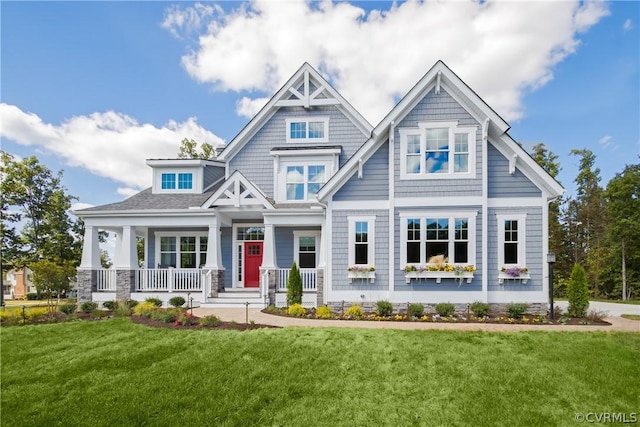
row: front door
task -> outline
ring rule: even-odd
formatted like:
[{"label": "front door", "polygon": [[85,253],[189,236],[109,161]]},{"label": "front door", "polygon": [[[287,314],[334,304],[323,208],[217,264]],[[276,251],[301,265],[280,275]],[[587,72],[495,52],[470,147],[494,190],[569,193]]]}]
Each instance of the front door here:
[{"label": "front door", "polygon": [[260,275],[260,267],[262,263],[263,249],[263,242],[255,241],[244,242],[245,265],[244,274],[244,287],[259,287]]}]

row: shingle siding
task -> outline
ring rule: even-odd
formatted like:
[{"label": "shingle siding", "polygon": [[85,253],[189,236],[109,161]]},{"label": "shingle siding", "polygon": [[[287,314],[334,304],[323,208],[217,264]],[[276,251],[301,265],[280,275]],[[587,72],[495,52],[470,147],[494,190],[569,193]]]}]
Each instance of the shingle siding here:
[{"label": "shingle siding", "polygon": [[385,142],[367,161],[363,166],[363,178],[358,178],[357,172],[349,179],[333,197],[333,201],[344,201],[351,200],[355,201],[366,200],[388,200],[389,164],[389,155],[388,142]]},{"label": "shingle siding", "polygon": [[[269,197],[274,197],[273,183],[274,158],[269,153],[272,148],[283,146],[299,147],[320,146],[342,146],[339,165],[342,166],[366,140],[369,135],[363,135],[357,127],[335,106],[313,107],[307,110],[301,107],[288,107],[279,109],[271,118],[245,145],[230,161],[229,173],[239,169],[244,176],[254,183]],[[295,144],[286,142],[286,119],[294,117],[329,117],[328,142],[308,144],[301,143]]]},{"label": "shingle siding", "polygon": [[541,196],[541,190],[526,177],[517,167],[513,175],[509,174],[509,160],[504,157],[492,144],[488,144],[488,158],[489,162],[488,173],[488,195],[490,198],[495,197],[537,197]]},{"label": "shingle siding", "polygon": [[225,172],[225,168],[222,166],[214,166],[208,165],[204,167],[203,178],[203,185],[204,190],[220,179],[224,178]]}]

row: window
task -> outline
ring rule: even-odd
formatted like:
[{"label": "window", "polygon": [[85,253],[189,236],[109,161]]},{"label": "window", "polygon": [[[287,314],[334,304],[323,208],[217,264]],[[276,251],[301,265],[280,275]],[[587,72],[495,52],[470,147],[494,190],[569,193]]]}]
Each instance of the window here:
[{"label": "window", "polygon": [[324,117],[312,117],[314,118],[305,119],[299,118],[286,120],[287,132],[287,142],[324,142],[328,141],[328,123],[329,119]]},{"label": "window", "polygon": [[161,237],[160,244],[160,264],[165,267],[169,266],[176,267],[176,237]]},{"label": "window", "polygon": [[306,232],[294,231],[294,253],[297,256],[296,261],[299,268],[317,268],[318,250],[320,236],[319,232]]},{"label": "window", "polygon": [[375,220],[374,216],[366,217],[348,217],[349,247],[348,253],[350,266],[374,266],[375,262],[374,256],[375,230],[374,226]]},{"label": "window", "polygon": [[477,212],[462,212],[450,213],[445,216],[426,212],[416,213],[400,213],[401,229],[401,263],[403,268],[408,264],[427,264],[431,257],[441,255],[447,258],[450,264],[473,264],[475,259],[475,249],[473,244],[475,233],[475,219]]},{"label": "window", "polygon": [[460,126],[455,122],[434,122],[432,123],[419,123],[418,128],[410,128],[400,129],[401,145],[401,179],[415,179],[461,177],[475,177],[475,170],[473,166],[477,126]]},{"label": "window", "polygon": [[294,166],[286,166],[286,201],[303,201],[313,198],[326,181],[325,165],[296,165]]},{"label": "window", "polygon": [[181,189],[192,189],[192,174],[190,173],[181,173],[179,174],[178,175],[178,188]]},{"label": "window", "polygon": [[176,179],[175,174],[171,173],[163,173],[161,177],[161,188],[164,189],[175,189],[176,187]]},{"label": "window", "polygon": [[177,268],[198,268],[206,263],[207,243],[207,236],[201,235],[179,236],[181,235],[165,235],[159,237],[159,260],[158,264],[164,268],[170,267]]},{"label": "window", "polygon": [[526,266],[526,260],[525,226],[526,218],[526,214],[501,215],[497,215],[498,225],[498,234],[499,238],[498,251],[499,263],[503,266]]}]

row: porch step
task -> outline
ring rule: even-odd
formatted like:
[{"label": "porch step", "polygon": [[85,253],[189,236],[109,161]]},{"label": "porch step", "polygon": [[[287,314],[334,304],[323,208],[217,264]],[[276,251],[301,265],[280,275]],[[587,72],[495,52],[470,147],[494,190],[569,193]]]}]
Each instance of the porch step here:
[{"label": "porch step", "polygon": [[248,302],[250,308],[265,308],[264,299],[260,296],[259,292],[220,292],[216,298],[209,298],[204,302],[200,304],[200,308],[244,308]]}]

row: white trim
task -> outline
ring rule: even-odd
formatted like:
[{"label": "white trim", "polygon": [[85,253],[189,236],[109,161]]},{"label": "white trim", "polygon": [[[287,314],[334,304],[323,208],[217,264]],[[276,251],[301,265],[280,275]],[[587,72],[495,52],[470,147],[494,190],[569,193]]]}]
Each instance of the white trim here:
[{"label": "white trim", "polygon": [[[329,133],[329,117],[321,116],[298,116],[285,119],[286,143],[321,143],[328,142],[329,138],[328,131]],[[291,138],[290,127],[291,123],[305,123],[305,130],[306,136],[303,138]],[[316,123],[323,123],[324,129],[322,138],[310,138],[309,136],[310,130],[309,125],[311,122]]]},{"label": "white trim", "polygon": [[329,200],[327,203],[325,221],[326,226],[325,228],[326,238],[324,248],[325,246],[325,257],[326,263],[324,273],[323,300],[325,303],[329,300],[327,298],[333,287],[332,277],[333,279],[333,269],[332,250],[334,241],[333,234],[333,201]]},{"label": "white trim", "polygon": [[[245,259],[244,242],[253,241],[263,242],[263,258],[264,256],[264,246],[265,239],[261,240],[237,240],[237,229],[240,228],[260,227],[264,228],[266,234],[266,225],[262,223],[236,223],[232,225],[232,261],[233,265],[231,269],[232,275],[232,288],[244,288],[244,273]],[[242,253],[242,264],[243,268],[242,273],[242,280],[238,280],[239,266],[239,262],[237,250],[240,244],[243,244]],[[275,254],[272,255],[275,261]]]},{"label": "white trim", "polygon": [[481,278],[482,284],[482,292],[483,296],[481,301],[487,301],[489,277],[488,272],[489,271],[488,264],[488,240],[489,230],[488,211],[489,207],[488,196],[488,135],[490,123],[490,118],[486,118],[484,122],[481,152],[482,158],[482,204],[481,217],[482,221],[481,242],[481,256],[482,274]]},{"label": "white trim", "polygon": [[511,208],[520,207],[542,207],[547,205],[547,201],[543,198],[539,196],[535,197],[524,197],[502,198],[488,198],[488,207],[493,208],[498,208],[507,207]]},{"label": "white trim", "polygon": [[311,148],[305,149],[287,150],[273,149],[270,151],[270,155],[275,156],[289,157],[296,156],[316,156],[341,154],[342,150],[339,148],[328,147],[326,148]]},{"label": "white trim", "polygon": [[315,253],[316,255],[315,268],[318,268],[320,263],[321,241],[321,232],[313,230],[293,230],[294,240],[294,259],[298,267],[300,268],[299,253],[299,237],[314,237],[316,240],[316,248]]},{"label": "white trim", "polygon": [[364,207],[369,210],[388,210],[390,206],[389,200],[362,200],[358,201],[333,201],[333,210],[350,210],[361,209]]},{"label": "white trim", "polygon": [[399,208],[407,207],[419,207],[424,208],[425,206],[434,207],[447,207],[482,206],[484,199],[480,196],[474,196],[464,197],[451,196],[447,197],[398,197],[394,199],[395,206]]},{"label": "white trim", "polygon": [[[202,193],[203,189],[203,169],[195,167],[180,167],[175,166],[171,167],[153,167],[153,175],[152,194],[187,194]],[[191,174],[192,178],[192,187],[189,189],[182,189],[178,188],[179,184],[179,174]],[[175,181],[175,188],[169,189],[162,189],[162,174],[169,174],[174,175]]]},{"label": "white trim", "polygon": [[[244,206],[260,207],[273,210],[273,206],[268,200],[262,191],[250,181],[240,172],[236,170],[223,185],[214,192],[201,206],[202,209],[206,209],[214,205],[221,206],[246,207]],[[244,191],[240,190],[242,185],[245,189]]]},{"label": "white trim", "polygon": [[204,159],[147,159],[145,163],[149,166],[154,167],[183,168],[181,167],[196,167],[208,165],[215,166],[220,166],[224,163],[216,160]]},{"label": "white trim", "polygon": [[500,289],[501,290],[489,291],[487,303],[511,303],[516,302],[521,303],[546,303],[548,298],[546,293],[543,291],[507,291]]},{"label": "white trim", "polygon": [[[375,266],[375,223],[376,215],[369,215],[367,216],[347,216],[348,224],[348,266],[360,265],[365,266]],[[368,264],[356,264],[355,259],[355,226],[357,222],[367,222],[367,256]]]},{"label": "white trim", "polygon": [[[526,251],[526,246],[527,242],[526,235],[526,223],[527,213],[501,213],[496,214],[498,235],[497,237],[498,249],[498,271],[504,266],[510,267],[518,266],[523,267],[527,266]],[[505,220],[518,221],[518,262],[516,263],[508,264],[504,262],[504,239],[505,231],[504,224]]]},{"label": "white trim", "polygon": [[[308,156],[281,158],[277,155],[273,162],[277,162],[277,172],[274,176],[274,198],[276,203],[301,204],[312,202],[317,200],[316,196],[308,194],[308,170],[309,166],[323,166],[325,169],[325,180],[320,187],[326,183],[334,173],[334,154],[328,154],[320,156]],[[304,189],[304,198],[300,200],[291,200],[287,199],[287,193],[286,189],[287,181],[287,167],[303,167],[303,171],[304,179],[303,183]]]},{"label": "white trim", "polygon": [[394,267],[395,259],[395,211],[394,207],[395,199],[395,158],[394,154],[395,142],[395,121],[391,121],[389,129],[388,147],[389,153],[389,161],[388,190],[389,200],[394,202],[389,202],[388,221],[388,272],[389,291],[394,293],[395,287],[395,271]]}]

